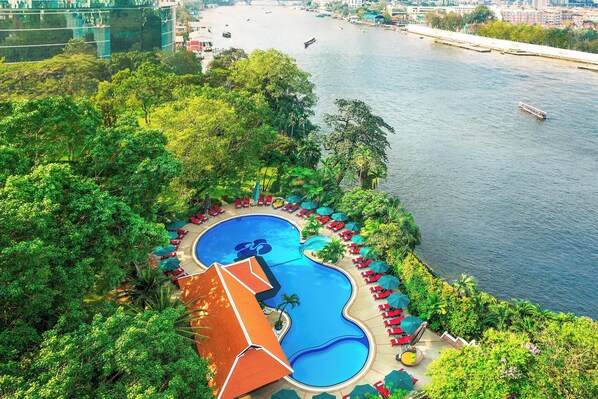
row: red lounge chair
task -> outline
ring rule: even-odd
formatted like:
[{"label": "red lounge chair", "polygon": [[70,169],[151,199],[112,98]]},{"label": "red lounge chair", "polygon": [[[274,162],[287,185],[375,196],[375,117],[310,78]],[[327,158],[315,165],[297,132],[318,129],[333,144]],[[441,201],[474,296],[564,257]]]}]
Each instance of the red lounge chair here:
[{"label": "red lounge chair", "polygon": [[348,234],[353,232],[351,230],[347,230],[342,232],[341,233],[340,231],[339,236],[343,237]]},{"label": "red lounge chair", "polygon": [[404,318],[406,316],[402,315],[394,319],[384,320],[384,324],[387,328],[388,327],[399,325]]},{"label": "red lounge chair", "polygon": [[177,233],[185,235],[189,233],[189,231],[188,230],[180,229],[176,229],[175,232],[177,232]]},{"label": "red lounge chair", "polygon": [[365,282],[368,284],[376,282],[382,277],[382,274],[378,274],[371,276],[365,279]]},{"label": "red lounge chair", "polygon": [[411,335],[406,335],[406,336],[398,338],[394,338],[390,341],[392,346],[403,345],[407,345],[409,342],[411,338]]},{"label": "red lounge chair", "polygon": [[287,212],[292,214],[293,213],[299,208],[299,204],[293,204],[287,211]]},{"label": "red lounge chair", "polygon": [[298,217],[302,217],[307,211],[307,209],[302,209],[302,210],[296,213],[297,218]]},{"label": "red lounge chair", "polygon": [[179,245],[181,241],[182,240],[170,240],[170,244],[175,245]]},{"label": "red lounge chair", "polygon": [[191,216],[190,219],[191,222],[197,225],[199,225],[204,222],[198,219],[193,216]]},{"label": "red lounge chair", "polygon": [[309,218],[315,211],[316,210],[310,210],[306,213],[302,215],[304,216],[301,216],[305,219]]},{"label": "red lounge chair", "polygon": [[266,198],[265,203],[266,206],[270,206],[272,203],[272,195],[268,195]]},{"label": "red lounge chair", "polygon": [[360,263],[364,261],[364,258],[362,257],[358,257],[352,260],[354,264],[355,263]]},{"label": "red lounge chair", "polygon": [[338,222],[336,226],[331,229],[332,231],[337,232],[340,230],[344,228],[345,224],[344,222]]},{"label": "red lounge chair", "polygon": [[403,311],[403,309],[394,309],[396,310],[387,311],[382,313],[382,317],[385,318],[390,318],[398,316],[400,316]]},{"label": "red lounge chair", "polygon": [[281,209],[281,210],[285,211],[289,211],[288,210],[292,205],[292,203],[288,202],[290,203],[285,204]]},{"label": "red lounge chair", "polygon": [[378,391],[381,397],[385,399],[389,397],[391,393],[390,392],[384,385],[383,381],[378,381],[373,385]]},{"label": "red lounge chair", "polygon": [[250,206],[250,199],[249,197],[245,197],[243,201],[243,207],[245,208]]},{"label": "red lounge chair", "polygon": [[241,208],[242,206],[242,200],[240,198],[236,198],[235,203],[235,207],[237,208]]},{"label": "red lounge chair", "polygon": [[185,271],[177,276],[175,276],[172,280],[172,281],[175,285],[179,286],[178,280],[183,277],[189,276],[188,275]]},{"label": "red lounge chair", "polygon": [[395,309],[388,304],[379,304],[378,307],[380,311],[388,311],[393,310]]},{"label": "red lounge chair", "polygon": [[185,270],[179,267],[175,269],[164,273],[165,275],[170,276],[176,276],[180,275],[180,274],[185,272]]},{"label": "red lounge chair", "polygon": [[405,334],[404,330],[399,327],[395,327],[393,328],[387,329],[389,336],[392,335],[403,335]]},{"label": "red lounge chair", "polygon": [[[345,241],[349,241],[358,233],[354,232],[350,232],[349,234],[346,234],[342,236],[342,239]],[[349,231],[348,229],[347,231]]]},{"label": "red lounge chair", "polygon": [[372,259],[368,259],[360,263],[362,265],[367,267],[368,266],[372,263]]},{"label": "red lounge chair", "polygon": [[258,207],[259,206],[263,206],[264,204],[264,195],[262,194],[261,193],[257,202]]},{"label": "red lounge chair", "polygon": [[418,379],[416,378],[412,378],[413,384],[415,385],[417,383]]},{"label": "red lounge chair", "polygon": [[213,217],[217,216],[218,214],[218,212],[212,209],[209,209],[208,212],[209,215]]},{"label": "red lounge chair", "polygon": [[351,248],[349,252],[354,255],[359,254],[360,250],[364,247],[360,246],[355,247]]},{"label": "red lounge chair", "polygon": [[357,269],[361,269],[369,267],[368,266],[368,265],[364,263],[360,263],[356,264]]},{"label": "red lounge chair", "polygon": [[330,219],[330,217],[328,216],[323,216],[319,221],[321,225],[323,225],[327,223]]},{"label": "red lounge chair", "polygon": [[218,205],[214,205],[213,209],[217,211],[220,214],[224,213],[226,211]]},{"label": "red lounge chair", "polygon": [[335,220],[333,220],[330,224],[326,226],[327,229],[331,229],[335,227],[336,227],[336,225],[341,222],[339,222]]},{"label": "red lounge chair", "polygon": [[361,245],[352,242],[352,243],[347,244],[349,248],[353,248]]},{"label": "red lounge chair", "polygon": [[373,293],[383,292],[385,289],[383,287],[379,286],[374,286],[376,287],[370,287],[370,292]]},{"label": "red lounge chair", "polygon": [[376,272],[375,272],[371,270],[369,270],[361,272],[361,276],[363,277],[367,277],[371,276],[376,275]]},{"label": "red lounge chair", "polygon": [[388,290],[381,293],[378,293],[372,296],[376,300],[388,298],[391,295],[392,291],[390,290]]},{"label": "red lounge chair", "polygon": [[169,258],[176,257],[176,252],[172,252],[167,255],[160,258],[160,260],[163,260]]},{"label": "red lounge chair", "polygon": [[196,216],[202,220],[204,222],[208,221],[209,220],[204,214],[200,213],[199,212]]},{"label": "red lounge chair", "polygon": [[323,216],[324,215],[320,215],[318,214],[315,218],[315,220],[320,220]]}]

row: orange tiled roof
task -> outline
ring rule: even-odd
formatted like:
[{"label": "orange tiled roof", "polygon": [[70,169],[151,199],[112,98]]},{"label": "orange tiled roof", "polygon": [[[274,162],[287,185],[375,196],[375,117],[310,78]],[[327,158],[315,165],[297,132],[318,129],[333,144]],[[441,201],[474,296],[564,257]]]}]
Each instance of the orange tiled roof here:
[{"label": "orange tiled roof", "polygon": [[197,340],[196,345],[202,357],[210,359],[214,377],[212,381],[217,399],[233,399],[290,374],[293,371],[254,295],[255,290],[272,288],[256,260],[244,260],[228,266],[215,264],[202,273],[179,279],[184,302],[195,301],[190,305],[190,309],[202,309],[208,314],[201,319],[193,322],[194,326],[206,327],[200,332],[208,338]]}]

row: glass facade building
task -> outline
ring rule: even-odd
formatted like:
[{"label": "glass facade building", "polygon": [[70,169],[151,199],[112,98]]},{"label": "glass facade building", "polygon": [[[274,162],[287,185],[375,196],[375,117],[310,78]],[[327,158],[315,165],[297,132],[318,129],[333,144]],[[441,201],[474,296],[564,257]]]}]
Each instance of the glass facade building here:
[{"label": "glass facade building", "polygon": [[61,53],[69,39],[82,39],[94,47],[99,57],[109,57],[111,53],[134,50],[147,51],[158,49],[171,51],[174,45],[176,17],[175,1],[139,0],[0,0],[0,58],[4,58],[5,62],[34,61],[45,59]]}]

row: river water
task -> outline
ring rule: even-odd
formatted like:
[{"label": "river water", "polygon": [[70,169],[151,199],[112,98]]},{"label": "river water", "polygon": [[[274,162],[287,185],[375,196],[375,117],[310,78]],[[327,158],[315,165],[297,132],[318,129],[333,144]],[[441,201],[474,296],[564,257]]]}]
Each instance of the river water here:
[{"label": "river water", "polygon": [[[598,73],[576,69],[576,64],[540,58],[474,52],[435,44],[432,39],[385,30],[352,25],[288,7],[280,7],[263,5],[222,7],[204,12],[202,22],[211,27],[215,48],[238,47],[246,50],[275,48],[294,57],[301,68],[311,73],[319,100],[314,121],[319,122],[324,112],[335,113],[333,103],[336,98],[357,98],[366,102],[397,131],[390,137],[389,174],[381,188],[399,197],[413,214],[422,231],[423,241],[417,252],[437,273],[451,282],[463,273],[476,276],[479,288],[503,299],[526,299],[552,310],[598,317],[598,106]],[[548,119],[542,122],[518,109],[518,101],[524,101],[548,112]],[[312,37],[318,40],[306,50],[302,43]],[[221,38],[224,30],[231,31],[231,39]]]}]

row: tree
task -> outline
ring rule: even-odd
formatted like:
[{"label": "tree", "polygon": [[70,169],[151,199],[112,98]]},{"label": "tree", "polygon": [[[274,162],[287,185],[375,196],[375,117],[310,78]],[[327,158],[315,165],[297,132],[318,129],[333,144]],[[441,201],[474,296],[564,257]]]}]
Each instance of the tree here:
[{"label": "tree", "polygon": [[94,47],[87,43],[83,40],[79,39],[70,39],[68,43],[63,50],[63,54],[69,56],[79,54],[94,56],[96,55],[96,51]]},{"label": "tree", "polygon": [[35,165],[40,163],[74,161],[86,153],[85,145],[88,138],[95,135],[100,124],[99,114],[86,99],[74,100],[68,97],[57,97],[39,100],[21,101],[12,101],[1,105],[0,118],[0,140],[23,152],[26,158]]},{"label": "tree", "polygon": [[162,62],[165,64],[169,71],[177,75],[200,75],[202,70],[201,62],[193,52],[184,49],[180,49],[174,52],[162,54]]},{"label": "tree", "polygon": [[7,233],[0,235],[0,291],[4,311],[0,315],[0,359],[13,358],[39,339],[42,333],[60,321],[63,328],[75,325],[86,315],[83,299],[91,295],[103,295],[114,288],[130,271],[131,264],[146,262],[149,251],[165,241],[163,226],[149,223],[136,214],[123,202],[101,190],[92,182],[74,174],[68,165],[52,164],[38,167],[26,176],[10,176],[4,188],[0,190],[0,230]]},{"label": "tree", "polygon": [[458,294],[466,297],[473,296],[476,290],[476,282],[474,276],[469,276],[465,274],[461,274],[460,280],[455,280],[452,286],[456,290]]},{"label": "tree", "polygon": [[485,23],[488,21],[492,21],[496,20],[496,16],[494,14],[487,6],[483,5],[479,5],[470,13],[464,15],[464,19],[466,23],[473,24],[480,24]]},{"label": "tree", "polygon": [[322,226],[320,222],[319,222],[313,215],[308,218],[307,222],[301,232],[301,234],[303,238],[307,238],[309,236],[314,236],[319,234],[319,231]]},{"label": "tree", "polygon": [[279,330],[282,328],[282,315],[286,312],[286,308],[290,305],[293,310],[296,306],[300,306],[300,297],[296,294],[292,294],[290,295],[282,293],[281,297],[281,301],[276,308],[280,313],[279,317],[275,324],[276,329]]},{"label": "tree", "polygon": [[266,50],[254,50],[247,59],[242,59],[232,63],[228,80],[233,87],[247,91],[251,93],[263,95],[273,112],[273,118],[270,124],[291,137],[303,137],[313,130],[308,121],[309,116],[313,115],[313,107],[317,99],[313,92],[314,86],[309,80],[309,74],[299,69],[296,64],[294,59],[274,49]]},{"label": "tree", "polygon": [[12,398],[126,398],[194,398],[207,399],[212,397],[212,389],[208,387],[209,370],[207,361],[199,357],[189,344],[189,340],[177,333],[175,325],[184,308],[168,309],[162,312],[148,311],[133,315],[126,314],[121,308],[109,316],[96,315],[91,323],[82,325],[72,332],[62,333],[56,330],[49,331],[44,337],[40,352],[21,365],[20,376],[0,379],[0,392],[6,392]]},{"label": "tree", "polygon": [[145,310],[151,302],[160,296],[161,289],[170,281],[170,277],[166,276],[160,269],[145,265],[137,270],[136,274],[128,283],[117,298],[120,300],[125,299],[132,306],[140,309]]},{"label": "tree", "polygon": [[206,74],[206,78],[209,83],[215,86],[221,86],[227,81],[231,73],[231,66],[238,61],[243,60],[248,58],[248,54],[242,49],[233,47],[222,51],[215,55],[212,61],[208,65]]},{"label": "tree", "polygon": [[132,72],[135,72],[142,64],[147,63],[154,65],[159,68],[164,65],[161,63],[159,53],[152,51],[128,51],[126,52],[118,52],[111,55],[109,63],[109,69],[110,75],[114,75],[118,72],[128,69]]},{"label": "tree", "polygon": [[336,238],[332,238],[331,241],[326,242],[326,244],[319,250],[315,253],[316,257],[325,261],[326,262],[337,263],[340,259],[344,258],[346,251],[346,245],[340,240]]},{"label": "tree", "polygon": [[133,109],[138,108],[142,111],[146,124],[150,124],[150,114],[153,108],[172,99],[172,92],[174,88],[174,74],[164,72],[162,67],[149,62],[143,62],[134,72],[127,69],[117,72],[112,79],[113,93],[120,101],[129,103]]},{"label": "tree", "polygon": [[386,168],[387,158],[386,151],[390,146],[387,139],[387,133],[394,133],[394,129],[380,117],[372,114],[370,107],[360,100],[337,99],[334,104],[338,107],[339,113],[332,115],[328,114],[324,115],[324,122],[331,130],[322,139],[325,150],[331,152],[329,156],[336,165],[340,166],[341,171],[337,178],[337,185],[342,182],[347,173],[356,172],[355,161],[355,156],[358,150],[367,151],[371,154],[370,161],[378,163],[378,167]]}]

